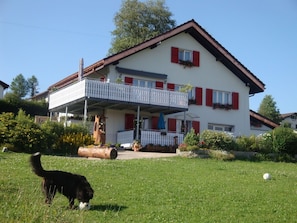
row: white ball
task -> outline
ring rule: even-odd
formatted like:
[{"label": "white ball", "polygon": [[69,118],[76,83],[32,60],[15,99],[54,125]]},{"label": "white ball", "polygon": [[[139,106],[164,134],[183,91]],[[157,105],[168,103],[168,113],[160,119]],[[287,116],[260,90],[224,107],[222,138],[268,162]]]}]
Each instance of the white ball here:
[{"label": "white ball", "polygon": [[82,210],[89,210],[91,205],[89,204],[91,203],[85,202],[80,202],[79,205],[79,209]]},{"label": "white ball", "polygon": [[264,175],[263,173],[263,179],[266,180],[270,180],[271,179],[271,175],[269,173],[265,173]]}]

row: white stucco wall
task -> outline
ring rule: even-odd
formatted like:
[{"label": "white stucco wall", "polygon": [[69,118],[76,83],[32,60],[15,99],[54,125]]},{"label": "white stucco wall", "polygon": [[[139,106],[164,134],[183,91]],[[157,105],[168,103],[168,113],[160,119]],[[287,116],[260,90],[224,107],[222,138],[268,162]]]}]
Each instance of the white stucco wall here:
[{"label": "white stucco wall", "polygon": [[3,98],[4,94],[4,89],[2,85],[0,85],[0,99]]},{"label": "white stucco wall", "polygon": [[[158,73],[168,75],[167,83],[171,83],[183,85],[188,83],[195,87],[203,87],[203,106],[190,105],[188,113],[200,117],[193,120],[200,121],[200,131],[207,129],[209,123],[211,123],[234,126],[234,135],[250,135],[249,99],[249,88],[220,62],[194,39],[189,34],[183,33],[163,42],[157,47],[153,49],[146,49],[122,60],[117,66],[132,69]],[[235,92],[239,92],[239,110],[227,110],[215,109],[206,106],[206,88],[223,91]],[[200,53],[200,67],[185,68],[178,64],[171,63],[171,46],[185,49],[199,51]],[[122,111],[117,114],[113,112],[114,117],[117,117],[117,121],[108,122],[111,129],[121,129],[124,127],[119,118],[124,116]],[[119,75],[115,69],[115,65],[110,66],[110,74],[108,75],[111,80],[115,80]],[[175,117],[179,115],[183,117],[183,113],[179,114],[173,114],[169,117]],[[121,76],[124,80],[125,73]]]}]

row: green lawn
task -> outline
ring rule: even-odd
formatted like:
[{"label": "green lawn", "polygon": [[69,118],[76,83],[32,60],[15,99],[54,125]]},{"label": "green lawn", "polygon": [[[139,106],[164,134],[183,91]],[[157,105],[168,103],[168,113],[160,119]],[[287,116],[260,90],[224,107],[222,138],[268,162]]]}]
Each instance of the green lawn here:
[{"label": "green lawn", "polygon": [[[68,171],[85,175],[95,191],[95,195],[91,202],[92,207],[90,211],[68,210],[68,200],[59,193],[50,207],[44,204],[44,200],[40,186],[41,179],[33,174],[28,162],[29,154],[1,153],[0,158],[1,173],[0,178],[0,199],[1,203],[0,222],[84,222],[88,223],[95,222],[221,222],[297,222],[297,173],[296,164],[288,163],[259,162],[237,161],[227,162],[208,159],[191,159],[178,157],[158,159],[126,160],[89,160],[81,158],[72,158],[52,156],[41,156],[42,162],[45,169],[56,169]],[[262,176],[266,171],[272,174],[272,180],[264,181]]]}]

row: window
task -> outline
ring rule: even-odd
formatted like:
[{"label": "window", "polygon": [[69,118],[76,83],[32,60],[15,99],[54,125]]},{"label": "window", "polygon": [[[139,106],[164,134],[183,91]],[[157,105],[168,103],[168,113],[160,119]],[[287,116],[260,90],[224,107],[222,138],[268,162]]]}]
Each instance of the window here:
[{"label": "window", "polygon": [[[192,88],[189,92],[188,90],[188,99],[190,100],[194,100],[195,98],[195,90],[196,90],[193,86]],[[174,87],[174,91],[176,91],[180,92],[181,90],[184,86],[185,85],[176,85],[175,83]]]},{"label": "window", "polygon": [[137,79],[133,78],[133,86],[145,87],[150,88],[155,88],[156,84],[155,86],[155,81],[146,80],[142,79]]},{"label": "window", "polygon": [[178,59],[184,61],[188,61],[193,62],[192,55],[193,54],[192,51],[181,49],[179,49],[178,55]]},{"label": "window", "polygon": [[232,94],[231,92],[227,92],[221,91],[213,90],[213,103],[215,104],[228,105],[232,105]]},{"label": "window", "polygon": [[229,125],[213,124],[208,124],[208,129],[210,130],[219,131],[230,132],[234,132],[234,126]]},{"label": "window", "polygon": [[185,66],[192,67],[192,66],[199,67],[200,65],[200,53],[199,51],[191,50],[180,49],[176,47],[171,47],[171,62],[174,63],[181,64]]}]

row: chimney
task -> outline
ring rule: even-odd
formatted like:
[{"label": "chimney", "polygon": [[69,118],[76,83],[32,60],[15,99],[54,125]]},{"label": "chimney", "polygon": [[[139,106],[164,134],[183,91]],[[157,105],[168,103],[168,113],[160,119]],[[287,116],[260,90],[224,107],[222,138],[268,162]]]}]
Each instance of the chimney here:
[{"label": "chimney", "polygon": [[84,72],[83,74],[84,66],[83,58],[80,59],[79,68],[78,75],[78,79],[80,82],[83,78],[83,76]]}]

